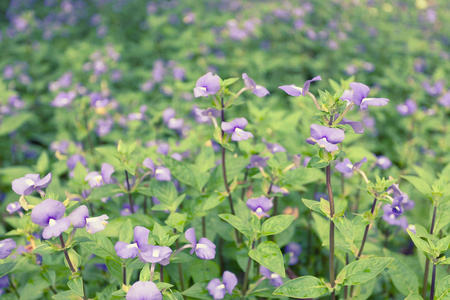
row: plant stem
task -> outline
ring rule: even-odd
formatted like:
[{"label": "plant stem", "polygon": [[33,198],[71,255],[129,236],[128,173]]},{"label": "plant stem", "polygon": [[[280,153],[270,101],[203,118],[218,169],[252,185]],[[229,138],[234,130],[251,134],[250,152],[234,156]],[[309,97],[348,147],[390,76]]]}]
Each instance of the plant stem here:
[{"label": "plant stem", "polygon": [[[71,261],[65,246],[64,240],[61,233],[59,237],[60,238],[60,242],[65,256],[67,262],[72,273],[73,274],[77,272],[77,271],[74,267]],[[82,287],[84,296],[83,297],[84,300],[87,300],[87,298],[83,280],[80,271],[80,276],[82,280]]]},{"label": "plant stem", "polygon": [[163,273],[164,268],[163,265],[160,265],[160,282],[163,282],[163,276],[164,278]]},{"label": "plant stem", "polygon": [[123,268],[123,283],[126,287],[126,266],[124,263]]},{"label": "plant stem", "polygon": [[433,300],[434,299],[435,289],[435,285],[436,269],[436,264],[433,264],[432,278],[430,294],[430,300]]},{"label": "plant stem", "polygon": [[[426,293],[428,280],[429,268],[430,261],[426,257],[425,269],[424,274],[423,285],[422,294],[422,298],[425,299],[426,297]],[[436,217],[437,207],[435,204],[434,207],[433,213],[431,226],[430,230],[430,234],[432,235],[434,231],[435,221]]]},{"label": "plant stem", "polygon": [[206,221],[205,217],[202,217],[202,231],[203,237],[206,237]]},{"label": "plant stem", "polygon": [[[252,260],[249,256],[247,266],[244,278],[241,295],[241,299],[246,299],[244,298],[247,290],[248,279],[250,271],[251,264]],[[251,249],[254,249],[255,245],[255,240],[253,240],[252,244]]]},{"label": "plant stem", "polygon": [[[359,250],[356,257],[356,261],[357,259],[358,261],[361,256],[364,248],[365,243],[367,238],[368,232],[369,229],[371,224],[366,225],[366,226],[362,242]],[[374,210],[376,206],[377,200],[377,198],[374,198],[371,210],[372,215],[374,212]]]},{"label": "plant stem", "polygon": [[[335,229],[333,221],[334,212],[335,212],[334,202],[331,183],[331,168],[329,164],[326,168],[326,182],[328,194],[330,205],[330,228],[329,232],[330,252],[329,264],[330,282],[332,288],[336,287],[335,286],[334,261],[334,233]],[[331,299],[335,300],[335,292],[334,289],[331,295]]]},{"label": "plant stem", "polygon": [[[348,297],[348,286],[345,286],[344,289],[344,299],[347,299]],[[348,251],[346,254],[346,265],[350,264],[349,263],[349,260]]]},{"label": "plant stem", "polygon": [[[232,214],[235,215],[235,214],[232,197],[228,183],[226,171],[225,154],[225,150],[226,150],[221,144],[221,152],[222,166],[222,170],[224,182],[225,187],[228,194],[229,203],[230,205],[230,209]],[[223,100],[223,96],[221,99],[221,104],[222,108],[221,113],[221,123],[225,122],[225,114]],[[222,141],[224,136],[224,131],[222,130],[221,129],[221,133]]]},{"label": "plant stem", "polygon": [[[241,200],[244,201],[245,191],[246,193],[246,188],[243,188],[242,191],[241,196]],[[246,169],[244,177],[244,183],[246,182],[248,175],[248,169]]]},{"label": "plant stem", "polygon": [[[182,265],[180,262],[178,265],[178,273],[180,278],[180,282],[181,290],[184,291],[184,283],[183,274]],[[177,238],[176,243],[176,247],[178,250],[179,246],[179,242]],[[174,230],[175,232],[176,235],[176,230]]]},{"label": "plant stem", "polygon": [[127,186],[128,196],[130,206],[130,210],[132,214],[134,214],[134,210],[133,203],[130,191],[130,187],[128,173],[125,169],[126,182]]}]

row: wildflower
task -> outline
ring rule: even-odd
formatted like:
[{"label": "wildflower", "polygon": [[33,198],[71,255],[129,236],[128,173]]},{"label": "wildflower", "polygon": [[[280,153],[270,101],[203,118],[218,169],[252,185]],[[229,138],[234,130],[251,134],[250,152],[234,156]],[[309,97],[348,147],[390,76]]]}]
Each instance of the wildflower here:
[{"label": "wildflower", "polygon": [[0,259],[4,259],[8,257],[11,253],[11,251],[17,247],[17,245],[15,241],[13,239],[9,238],[1,241],[0,242]]},{"label": "wildflower", "polygon": [[286,152],[286,149],[282,146],[276,143],[266,143],[266,145],[269,151],[274,154],[274,153],[281,152]]},{"label": "wildflower", "polygon": [[12,181],[12,187],[13,191],[20,195],[30,195],[33,191],[37,191],[41,194],[43,194],[42,189],[48,186],[51,182],[52,178],[52,174],[48,173],[45,177],[41,179],[39,174],[28,174],[21,178]]},{"label": "wildflower", "polygon": [[382,106],[387,105],[390,99],[382,98],[367,98],[370,91],[370,89],[366,84],[354,82],[350,84],[352,91],[346,91],[340,99],[345,100],[352,102],[356,105],[360,106],[361,109],[364,110],[368,108],[368,106]]},{"label": "wildflower", "polygon": [[[118,256],[124,259],[130,258],[134,258],[139,255],[139,251],[145,251],[148,246],[148,237],[150,233],[150,230],[144,227],[140,226],[136,226],[133,231],[134,235],[134,243],[129,244],[122,241],[118,241],[115,245],[114,248]],[[143,259],[139,258],[143,261]]]},{"label": "wildflower", "polygon": [[158,167],[157,167],[155,171],[155,175],[154,175],[156,180],[161,181],[170,181],[171,179],[171,173],[169,169],[165,167],[160,166]]},{"label": "wildflower", "polygon": [[242,130],[248,125],[248,121],[244,118],[237,118],[230,122],[222,122],[221,127],[224,132],[230,134],[232,134],[231,140],[233,141],[237,141],[248,140],[249,138],[253,138],[253,134],[249,132]]},{"label": "wildflower", "polygon": [[321,76],[317,76],[312,79],[305,81],[303,88],[298,87],[293,84],[292,85],[288,85],[280,86],[279,89],[281,89],[287,93],[288,95],[298,97],[301,95],[304,96],[309,92],[309,89],[311,82],[317,81],[321,80]]},{"label": "wildflower", "polygon": [[450,107],[450,91],[447,92],[439,98],[438,103],[444,107],[446,107],[446,108]]},{"label": "wildflower", "polygon": [[444,88],[444,85],[445,81],[443,80],[438,80],[440,81],[436,81],[434,85],[431,85],[429,81],[424,81],[422,84],[422,86],[427,93],[431,96],[435,97],[440,95],[442,92]]},{"label": "wildflower", "polygon": [[11,214],[20,210],[21,208],[21,206],[19,202],[15,202],[8,204],[6,208],[6,209],[9,214]]},{"label": "wildflower", "polygon": [[271,93],[264,87],[256,84],[253,79],[251,79],[245,72],[244,74],[243,72],[242,77],[247,88],[251,89],[252,93],[259,97],[263,97]]},{"label": "wildflower", "polygon": [[91,172],[86,175],[85,179],[89,184],[91,188],[98,187],[102,186],[102,185],[111,183],[113,182],[111,178],[112,173],[115,171],[113,166],[107,163],[103,163],[101,167],[101,173],[95,172]]},{"label": "wildflower", "polygon": [[384,213],[382,219],[390,225],[402,227],[405,231],[408,227],[407,217],[398,215],[392,210],[392,206],[389,204],[385,204],[383,207]]},{"label": "wildflower", "polygon": [[273,204],[271,200],[264,196],[260,196],[262,197],[254,198],[250,198],[246,203],[247,207],[249,207],[256,215],[260,220],[263,217],[269,217],[269,216],[266,212],[270,210],[273,206]]},{"label": "wildflower", "polygon": [[196,98],[201,97],[208,97],[209,95],[213,95],[217,93],[220,89],[220,78],[218,75],[214,75],[210,72],[203,76],[198,79],[196,83],[196,87],[194,89],[194,95]]},{"label": "wildflower", "polygon": [[164,266],[168,264],[169,264],[172,251],[169,247],[163,246],[148,245],[150,246],[146,247],[145,246],[145,250],[141,250],[140,257],[143,261],[150,263],[158,263]]},{"label": "wildflower", "polygon": [[207,291],[208,289],[209,293],[215,300],[222,299],[225,297],[226,292],[228,292],[228,294],[232,295],[233,291],[237,284],[237,277],[232,273],[226,270],[223,274],[223,282],[221,282],[219,278],[216,278],[210,281],[207,286]]},{"label": "wildflower", "polygon": [[391,167],[392,166],[392,162],[387,157],[383,156],[378,156],[377,158],[376,165],[382,169],[385,170]]},{"label": "wildflower", "polygon": [[[129,203],[126,203],[122,205],[122,210],[120,211],[120,215],[123,216],[131,215],[131,207]],[[139,210],[139,206],[135,204],[133,204],[133,209],[134,211],[138,211]]]},{"label": "wildflower", "polygon": [[285,247],[284,250],[287,255],[289,255],[289,259],[288,264],[290,265],[294,265],[298,263],[299,259],[299,255],[301,254],[302,250],[302,248],[300,244],[294,242],[290,242],[292,243],[288,243]]},{"label": "wildflower", "polygon": [[138,281],[131,286],[126,295],[126,300],[162,300],[163,298],[162,294],[154,282],[150,281]]},{"label": "wildflower", "polygon": [[341,130],[336,128],[332,128],[315,124],[312,124],[310,127],[311,138],[306,139],[306,142],[312,145],[317,144],[321,147],[325,148],[329,152],[335,151],[339,149],[336,144],[340,143],[344,140],[345,136],[344,132]]},{"label": "wildflower", "polygon": [[358,162],[353,165],[349,159],[347,158],[345,158],[343,162],[338,162],[340,163],[336,164],[336,169],[346,177],[352,177],[354,172],[357,170],[359,170],[364,162],[367,162],[367,158],[363,158],[362,160]]},{"label": "wildflower", "polygon": [[45,239],[50,239],[50,238],[59,236],[63,232],[67,230],[70,227],[71,221],[68,217],[63,217],[65,212],[66,207],[61,202],[51,199],[46,199],[34,207],[31,213],[31,218],[32,222],[41,226],[45,227],[42,233],[42,237]]},{"label": "wildflower", "polygon": [[60,92],[50,104],[51,106],[56,107],[66,107],[70,106],[70,105],[75,98],[76,96],[76,92],[72,91],[68,92]]},{"label": "wildflower", "polygon": [[210,241],[210,240],[205,237],[202,237],[197,243],[197,240],[195,234],[195,229],[193,228],[189,228],[185,233],[185,238],[191,243],[190,246],[192,246],[192,250],[190,252],[191,255],[195,252],[197,256],[198,257],[202,259],[214,259],[216,253],[215,248],[216,250],[216,245]]},{"label": "wildflower", "polygon": [[250,158],[250,163],[247,167],[247,169],[253,168],[257,168],[261,167],[262,168],[268,165],[266,161],[270,158],[268,157],[263,157],[256,155],[252,155]]},{"label": "wildflower", "polygon": [[260,273],[265,277],[270,280],[269,283],[275,287],[278,287],[282,285],[283,283],[283,281],[280,275],[277,274],[272,272],[268,269],[261,265],[260,268]]},{"label": "wildflower", "polygon": [[413,208],[415,204],[414,205],[414,201],[410,200],[407,194],[399,190],[398,184],[392,184],[387,190],[388,193],[392,193],[393,197],[393,202],[391,206],[392,211],[395,215],[396,217],[400,216],[403,212],[404,209],[409,210]]},{"label": "wildflower", "polygon": [[[361,134],[364,132],[364,128],[362,124],[360,122],[354,121],[349,120],[349,119],[344,118],[338,123],[341,124],[346,125],[350,125],[355,133],[360,134]],[[339,114],[336,115],[339,116]]]},{"label": "wildflower", "polygon": [[74,228],[82,228],[86,227],[86,231],[91,234],[104,230],[105,226],[109,223],[106,221],[109,217],[104,214],[100,216],[90,218],[88,210],[86,206],[82,205],[74,210],[68,217],[70,220]]},{"label": "wildflower", "polygon": [[417,105],[413,100],[409,99],[408,98],[405,102],[396,106],[397,111],[403,116],[405,116],[412,115],[417,109]]}]

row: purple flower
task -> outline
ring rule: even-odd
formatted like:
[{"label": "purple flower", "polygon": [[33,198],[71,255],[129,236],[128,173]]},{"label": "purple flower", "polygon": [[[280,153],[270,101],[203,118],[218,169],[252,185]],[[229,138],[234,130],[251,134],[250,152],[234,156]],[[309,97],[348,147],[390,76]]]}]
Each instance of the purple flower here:
[{"label": "purple flower", "polygon": [[210,72],[203,76],[198,79],[196,83],[196,87],[194,89],[194,95],[196,98],[201,97],[208,97],[209,95],[213,95],[217,93],[220,89],[220,78],[218,75],[214,75]]},{"label": "purple flower", "polygon": [[320,147],[324,148],[329,152],[335,151],[339,149],[336,144],[340,143],[344,140],[345,136],[344,132],[341,130],[336,128],[332,128],[315,124],[311,124],[310,129],[311,137],[305,140],[308,143],[312,145],[317,143]]},{"label": "purple flower", "polygon": [[168,108],[163,111],[162,116],[164,123],[166,123],[167,124],[171,118],[175,118],[176,114],[176,111],[172,108]]},{"label": "purple flower", "polygon": [[247,169],[253,168],[257,168],[261,167],[263,168],[268,165],[266,161],[269,160],[269,157],[263,157],[256,155],[252,155],[250,158],[250,163],[247,167]]},{"label": "purple flower", "polygon": [[383,207],[384,212],[383,217],[382,217],[384,221],[391,225],[398,226],[404,229],[408,228],[408,225],[407,218],[404,216],[401,217],[394,212],[393,212],[392,208],[390,204],[385,204]]},{"label": "purple flower", "polygon": [[169,169],[165,167],[160,166],[158,167],[157,167],[154,173],[155,179],[159,181],[170,181],[171,179],[171,173]]},{"label": "purple flower", "polygon": [[41,179],[39,174],[28,174],[21,178],[12,181],[12,187],[13,191],[19,195],[30,195],[33,191],[37,191],[42,194],[42,189],[48,186],[51,182],[52,178],[52,174],[48,173],[45,177]]},{"label": "purple flower", "polygon": [[215,300],[222,299],[225,297],[226,291],[230,295],[232,295],[233,291],[237,284],[237,277],[232,273],[226,270],[223,274],[223,284],[218,277],[210,281],[207,286],[207,291],[208,289],[209,293]]},{"label": "purple flower", "polygon": [[[131,207],[129,203],[126,203],[122,205],[122,210],[120,211],[120,215],[123,216],[131,215],[132,214],[131,209]],[[133,204],[133,209],[134,211],[138,211],[139,210],[139,206],[137,204]]]},{"label": "purple flower", "polygon": [[365,157],[360,161],[356,163],[355,162],[354,166],[348,158],[345,158],[343,162],[338,162],[340,163],[336,164],[336,169],[346,177],[351,177],[353,176],[353,172],[361,168],[362,164],[365,162],[367,162],[367,158]]},{"label": "purple flower", "polygon": [[244,74],[243,72],[242,77],[247,88],[251,89],[252,93],[259,97],[263,97],[271,93],[264,87],[256,84],[253,79],[249,78],[245,72]]},{"label": "purple flower", "polygon": [[376,165],[382,169],[385,170],[391,167],[392,165],[392,163],[389,158],[388,158],[384,156],[378,156],[377,158]]},{"label": "purple flower", "polygon": [[197,240],[195,234],[195,229],[193,228],[189,228],[185,233],[185,238],[190,242],[192,246],[192,251],[191,249],[190,254],[196,253],[197,257],[208,260],[213,259],[214,259],[216,252],[215,250],[217,246],[208,239],[204,237],[202,237],[197,243]]},{"label": "purple flower", "polygon": [[362,83],[352,82],[354,83],[350,83],[350,88],[351,86],[352,91],[348,91],[344,93],[341,99],[353,102],[355,105],[359,105],[362,110],[368,109],[368,106],[382,106],[387,105],[390,99],[382,98],[367,98],[370,91],[370,88],[366,85]]},{"label": "purple flower", "polygon": [[286,195],[290,194],[289,193],[288,189],[284,187],[280,187],[275,185],[272,185],[272,193],[280,193],[286,196]]},{"label": "purple flower", "polygon": [[106,221],[109,217],[105,214],[97,217],[90,218],[88,209],[84,204],[70,213],[68,217],[70,220],[74,228],[82,228],[86,227],[86,231],[91,234],[104,230],[105,226],[109,223]]},{"label": "purple flower", "polygon": [[70,145],[70,142],[68,141],[62,141],[58,142],[56,141],[51,143],[50,148],[51,150],[56,152],[57,151],[61,153],[62,154],[67,154],[67,151]]},{"label": "purple flower", "polygon": [[156,167],[152,159],[150,158],[145,158],[143,162],[143,166],[151,170],[152,174],[153,174],[156,169]]},{"label": "purple flower", "polygon": [[444,80],[440,80],[434,83],[436,84],[432,85],[431,85],[429,81],[425,81],[422,85],[424,89],[429,95],[434,97],[439,96],[442,92],[444,88]]},{"label": "purple flower", "polygon": [[266,143],[267,148],[272,152],[270,153],[274,153],[272,154],[279,152],[286,152],[286,149],[282,146],[276,143]]},{"label": "purple flower", "polygon": [[300,253],[301,255],[302,249],[301,245],[295,242],[290,242],[292,243],[288,243],[285,247],[284,250],[287,255],[289,255],[289,260],[288,264],[290,265],[294,265],[298,263],[299,259],[299,257]]},{"label": "purple flower", "polygon": [[317,76],[312,79],[305,81],[303,88],[298,87],[293,84],[292,85],[288,85],[280,86],[279,89],[281,89],[287,93],[288,95],[297,97],[301,95],[304,97],[309,90],[309,89],[311,82],[317,81],[321,80],[321,76]]},{"label": "purple flower", "polygon": [[126,295],[126,300],[162,300],[163,298],[162,294],[154,282],[150,281],[138,281],[131,286]]},{"label": "purple flower", "polygon": [[56,107],[66,107],[70,106],[70,105],[75,98],[76,97],[76,93],[73,91],[69,91],[71,92],[60,92],[50,104],[51,106]]},{"label": "purple flower", "polygon": [[164,266],[170,263],[170,257],[172,253],[172,251],[169,247],[163,246],[148,245],[148,247],[145,247],[145,250],[141,250],[140,257],[143,261],[150,263],[158,263]]},{"label": "purple flower", "polygon": [[86,231],[91,234],[104,230],[106,226],[108,223],[106,220],[110,218],[105,214],[102,215],[97,217],[87,218],[86,221]]},{"label": "purple flower", "polygon": [[404,209],[409,210],[413,208],[415,204],[414,205],[414,201],[410,200],[407,194],[399,190],[398,184],[392,184],[387,190],[388,193],[392,193],[393,197],[393,202],[391,206],[392,212],[393,213],[394,213],[396,217],[400,216],[403,212]]},{"label": "purple flower", "polygon": [[21,206],[19,202],[14,202],[9,204],[8,204],[6,208],[6,210],[7,210],[9,214],[11,214],[20,210],[21,208]]},{"label": "purple flower", "polygon": [[446,108],[450,107],[450,91],[447,92],[439,98],[438,103],[444,107],[446,107]]},{"label": "purple flower", "polygon": [[95,172],[91,172],[86,175],[85,179],[89,184],[91,188],[98,187],[102,186],[102,185],[111,183],[113,182],[111,178],[112,173],[115,171],[113,166],[107,163],[103,163],[101,167],[101,173]]},{"label": "purple flower", "polygon": [[69,169],[70,170],[74,170],[75,167],[78,162],[82,164],[84,166],[86,166],[87,162],[85,158],[82,155],[78,154],[74,154],[67,159],[66,164]]},{"label": "purple flower", "polygon": [[71,221],[68,217],[63,217],[65,212],[66,207],[61,202],[51,199],[47,199],[34,207],[31,213],[31,218],[32,222],[41,226],[45,227],[43,231],[42,236],[44,239],[48,239],[59,236],[59,235],[70,227]]},{"label": "purple flower", "polygon": [[231,140],[233,141],[237,141],[248,140],[249,138],[253,138],[253,134],[249,132],[242,130],[248,125],[248,121],[244,118],[237,118],[230,122],[222,122],[221,127],[224,132],[230,134],[232,134]]},{"label": "purple flower", "polygon": [[260,273],[265,277],[270,280],[269,283],[275,287],[279,287],[279,286],[283,285],[283,280],[280,275],[277,274],[272,272],[268,269],[261,265],[260,268]]},{"label": "purple flower", "polygon": [[13,239],[9,238],[1,241],[0,242],[0,259],[4,259],[8,257],[11,253],[11,251],[17,247],[17,245],[15,241]]},{"label": "purple flower", "polygon": [[260,220],[263,217],[269,217],[269,215],[265,212],[268,212],[273,206],[273,204],[271,200],[266,197],[262,196],[261,197],[255,198],[250,198],[246,203],[247,207],[249,207],[256,215]]},{"label": "purple flower", "polygon": [[155,152],[165,155],[167,155],[170,149],[170,147],[168,143],[160,143],[157,148],[157,151]]},{"label": "purple flower", "polygon": [[[364,132],[364,128],[362,124],[360,122],[354,121],[348,120],[350,119],[343,118],[339,124],[348,125],[350,125],[354,131],[354,132],[358,134],[362,134]],[[339,115],[338,113],[337,118]]]},{"label": "purple flower", "polygon": [[[150,233],[150,230],[144,227],[140,226],[136,226],[134,229],[134,241],[136,242],[131,244],[120,241],[117,242],[114,247],[117,255],[124,259],[131,258],[135,258],[139,253],[139,251],[145,250],[148,246],[148,237]],[[142,258],[141,259],[143,262]]]},{"label": "purple flower", "polygon": [[397,105],[397,110],[400,114],[404,116],[411,115],[417,110],[417,105],[413,100],[409,99],[408,99],[402,104]]}]

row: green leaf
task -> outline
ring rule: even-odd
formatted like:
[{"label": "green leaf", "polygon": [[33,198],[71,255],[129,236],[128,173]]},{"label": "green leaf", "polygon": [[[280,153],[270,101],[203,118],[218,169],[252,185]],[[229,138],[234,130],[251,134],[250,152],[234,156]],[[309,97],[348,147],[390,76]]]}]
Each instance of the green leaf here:
[{"label": "green leaf", "polygon": [[46,151],[42,151],[42,152],[37,161],[35,169],[36,169],[36,172],[41,173],[41,174],[47,171],[47,170],[49,166],[49,159],[48,155]]},{"label": "green leaf", "polygon": [[315,200],[311,200],[302,198],[302,202],[310,209],[314,211],[318,212],[322,214],[322,212],[320,208],[320,202]]},{"label": "green leaf", "polygon": [[12,132],[18,130],[18,129],[32,118],[33,114],[29,113],[19,113],[19,114],[12,116],[6,116],[2,118],[2,121],[0,125],[0,136],[11,133]]},{"label": "green leaf", "polygon": [[355,261],[345,266],[342,270],[338,275],[336,281],[338,284],[347,285],[355,285],[363,283],[373,278],[383,271],[395,258],[375,258],[373,259],[361,260]]},{"label": "green leaf", "polygon": [[171,181],[161,181],[153,180],[152,179],[151,184],[152,195],[156,197],[162,203],[166,204],[170,206],[177,198],[177,193],[176,189],[174,185]]},{"label": "green leaf", "polygon": [[270,241],[266,241],[259,244],[256,249],[249,250],[249,256],[254,260],[268,269],[284,278],[285,278],[285,273],[283,256],[280,249],[275,243]]},{"label": "green leaf", "polygon": [[134,232],[133,231],[133,227],[130,219],[127,219],[124,223],[120,230],[119,237],[119,241],[122,241],[126,243],[131,243],[129,242],[133,241]]},{"label": "green leaf", "polygon": [[262,236],[273,235],[280,233],[290,226],[294,219],[294,216],[290,215],[277,215],[266,220],[262,225],[261,232]]},{"label": "green leaf", "polygon": [[440,281],[436,288],[435,297],[435,299],[440,300],[449,300],[450,298],[450,275],[448,276],[447,276]]},{"label": "green leaf", "polygon": [[184,226],[186,222],[187,216],[185,213],[181,214],[181,213],[174,212],[172,213],[171,213],[165,222],[167,225],[173,228],[174,228],[180,232],[183,232],[184,230]]},{"label": "green leaf", "polygon": [[343,217],[335,218],[333,218],[333,221],[336,227],[348,241],[352,242],[354,238],[353,231],[354,230],[353,226],[353,222],[348,220],[344,215]]},{"label": "green leaf", "polygon": [[196,157],[195,162],[195,171],[200,173],[201,172],[206,172],[215,167],[216,165],[215,154],[213,148],[204,146]]},{"label": "green leaf", "polygon": [[16,262],[7,262],[9,263],[0,264],[0,277],[2,277],[12,271],[16,264]]},{"label": "green leaf", "polygon": [[146,263],[145,265],[140,272],[139,277],[139,281],[149,281],[150,279],[150,264]]},{"label": "green leaf", "polygon": [[155,239],[156,242],[161,245],[162,244],[167,240],[167,236],[166,232],[162,227],[162,226],[157,223],[155,223],[151,234]]},{"label": "green leaf", "polygon": [[389,265],[388,272],[392,282],[397,290],[404,295],[407,296],[414,293],[418,293],[419,285],[418,279],[416,274],[414,270],[410,268],[408,264],[404,262],[403,255],[397,255],[391,252],[385,248],[383,251],[386,256],[394,256],[395,260]]},{"label": "green leaf", "polygon": [[221,87],[227,87],[231,85],[237,81],[238,79],[239,81],[239,77],[235,77],[237,78],[230,78],[226,79],[221,82]]},{"label": "green leaf", "polygon": [[52,296],[52,299],[57,300],[80,300],[83,298],[79,296],[72,291],[71,290],[69,291],[64,291]]},{"label": "green leaf", "polygon": [[405,299],[406,300],[423,300],[422,296],[418,294],[412,294],[408,295]]},{"label": "green leaf", "polygon": [[118,283],[122,284],[123,280],[123,273],[122,264],[117,261],[116,260],[109,257],[105,259],[105,263],[107,267],[109,273],[116,279]]},{"label": "green leaf", "polygon": [[328,288],[320,279],[313,276],[302,276],[284,283],[284,284],[276,289],[273,294],[276,295],[280,295],[288,297],[299,298],[314,298],[319,297],[329,292]]},{"label": "green leaf", "polygon": [[407,231],[416,247],[421,251],[425,253],[423,254],[427,253],[434,256],[432,248],[430,247],[429,243],[420,238],[419,236],[407,229]]},{"label": "green leaf", "polygon": [[252,235],[252,231],[248,221],[244,221],[236,216],[226,213],[224,214],[219,214],[219,217],[230,224],[240,232],[246,236],[249,237]]},{"label": "green leaf", "polygon": [[[81,263],[81,258],[79,254],[72,249],[67,249],[68,255],[72,264],[75,269],[78,269]],[[69,268],[70,268],[66,259],[65,258],[64,262],[68,269]]]},{"label": "green leaf", "polygon": [[220,277],[220,269],[218,265],[214,262],[210,260],[195,260],[188,265],[188,270],[191,275],[192,273],[192,277],[194,281],[194,283],[196,283],[204,281],[208,281],[214,278]]},{"label": "green leaf", "polygon": [[308,163],[307,167],[310,168],[324,168],[328,166],[329,164],[330,163],[326,161],[317,156],[315,156],[311,158],[311,159]]},{"label": "green leaf", "polygon": [[193,298],[200,299],[205,299],[210,300],[211,298],[210,294],[206,288],[208,282],[200,282],[196,284],[195,284],[186,290],[181,293],[182,295]]},{"label": "green leaf", "polygon": [[49,245],[45,243],[36,247],[32,252],[32,253],[36,253],[41,255],[50,254],[56,252],[56,250],[54,249]]},{"label": "green leaf", "polygon": [[449,224],[450,224],[450,202],[447,202],[440,204],[437,209],[436,220],[436,225],[434,231],[434,232],[439,233],[440,230]]},{"label": "green leaf", "polygon": [[67,284],[71,291],[72,291],[77,295],[81,297],[83,297],[84,293],[83,292],[83,282],[82,277],[78,276],[80,277],[71,278],[73,279],[69,280]]},{"label": "green leaf", "polygon": [[400,176],[405,179],[410,183],[421,193],[426,197],[431,200],[433,199],[432,190],[430,186],[424,180],[419,177],[415,176]]}]

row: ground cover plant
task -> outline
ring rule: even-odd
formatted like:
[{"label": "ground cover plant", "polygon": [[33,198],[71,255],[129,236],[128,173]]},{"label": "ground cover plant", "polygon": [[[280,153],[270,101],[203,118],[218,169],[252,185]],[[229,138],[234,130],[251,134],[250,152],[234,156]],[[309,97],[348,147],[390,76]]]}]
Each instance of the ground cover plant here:
[{"label": "ground cover plant", "polygon": [[0,299],[354,299],[450,299],[450,136],[448,132],[450,107],[450,35],[447,24],[450,17],[450,4],[445,0],[365,1],[252,1],[32,0],[0,1],[0,127]]}]

